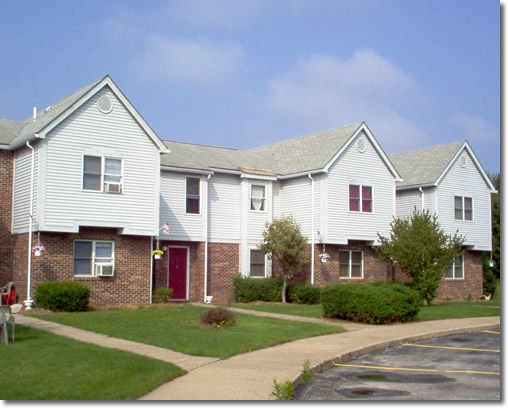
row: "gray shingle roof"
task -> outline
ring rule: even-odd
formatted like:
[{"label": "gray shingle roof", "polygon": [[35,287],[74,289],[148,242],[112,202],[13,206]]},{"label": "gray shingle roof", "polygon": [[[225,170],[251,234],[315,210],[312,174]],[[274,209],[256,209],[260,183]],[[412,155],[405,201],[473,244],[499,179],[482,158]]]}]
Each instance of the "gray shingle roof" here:
[{"label": "gray shingle roof", "polygon": [[22,145],[36,134],[40,132],[54,121],[84,95],[97,84],[105,78],[102,78],[75,92],[51,106],[51,109],[41,111],[36,115],[37,119],[34,121],[32,116],[23,121],[18,121],[0,120],[0,144],[8,144],[10,148],[15,148]]},{"label": "gray shingle roof", "polygon": [[166,146],[171,150],[171,154],[162,156],[161,162],[163,166],[201,170],[222,169],[248,173],[278,176],[282,176],[323,169],[360,127],[363,121],[349,126],[324,131],[247,150],[239,150],[169,141],[165,141]]},{"label": "gray shingle roof", "polygon": [[397,183],[397,187],[419,186],[435,184],[458,152],[464,145],[465,141],[461,141],[435,146],[387,155],[401,176],[404,181]]}]

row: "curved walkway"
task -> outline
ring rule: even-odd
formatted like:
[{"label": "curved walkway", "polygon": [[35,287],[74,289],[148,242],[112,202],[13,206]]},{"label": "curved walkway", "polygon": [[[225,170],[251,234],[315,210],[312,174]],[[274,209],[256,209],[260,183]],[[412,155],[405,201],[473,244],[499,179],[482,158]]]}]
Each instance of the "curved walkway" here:
[{"label": "curved walkway", "polygon": [[500,328],[500,317],[471,318],[424,322],[415,322],[384,326],[375,326],[323,319],[315,319],[236,309],[232,309],[236,312],[296,320],[342,325],[347,331],[342,333],[309,338],[235,356],[226,360],[204,357],[196,357],[153,346],[115,338],[46,321],[20,314],[15,316],[18,324],[110,348],[116,348],[172,363],[188,371],[188,374],[160,386],[140,399],[147,400],[269,400],[273,389],[273,382],[282,383],[288,380],[297,383],[302,373],[304,364],[308,361],[310,368],[320,371],[332,366],[332,362],[347,361],[358,355],[397,344],[403,341],[423,339],[457,333]]}]

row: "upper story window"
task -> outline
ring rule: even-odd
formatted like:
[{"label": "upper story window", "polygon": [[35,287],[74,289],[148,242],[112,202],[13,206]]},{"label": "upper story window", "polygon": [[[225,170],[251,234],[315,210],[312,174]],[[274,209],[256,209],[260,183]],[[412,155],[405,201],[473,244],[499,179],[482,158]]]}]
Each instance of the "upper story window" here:
[{"label": "upper story window", "polygon": [[363,278],[363,251],[353,250],[347,250],[343,251],[339,251],[339,258],[340,278]]},{"label": "upper story window", "polygon": [[373,212],[372,188],[371,186],[355,185],[351,184],[349,187],[349,210],[359,212]]},{"label": "upper story window", "polygon": [[454,196],[455,208],[455,220],[464,220],[473,221],[473,201],[472,197]]},{"label": "upper story window", "polygon": [[200,178],[192,177],[186,177],[186,213],[191,214],[200,214]]},{"label": "upper story window", "polygon": [[446,270],[446,279],[464,279],[464,255],[455,255],[454,259],[452,264],[447,265]]},{"label": "upper story window", "polygon": [[74,275],[79,276],[114,276],[114,241],[74,241]]},{"label": "upper story window", "polygon": [[83,190],[100,191],[110,193],[122,193],[123,189],[123,160],[115,158],[96,156],[89,156],[85,155],[83,161]]},{"label": "upper story window", "polygon": [[262,251],[258,250],[250,250],[250,277],[256,277],[265,278],[265,255]]},{"label": "upper story window", "polygon": [[251,210],[258,211],[265,211],[266,207],[266,186],[262,185],[251,185]]}]

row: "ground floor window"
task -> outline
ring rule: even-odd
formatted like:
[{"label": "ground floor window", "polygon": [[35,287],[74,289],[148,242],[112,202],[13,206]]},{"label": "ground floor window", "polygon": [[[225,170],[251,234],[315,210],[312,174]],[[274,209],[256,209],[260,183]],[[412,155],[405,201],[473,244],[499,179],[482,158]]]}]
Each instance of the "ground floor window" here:
[{"label": "ground floor window", "polygon": [[114,273],[114,241],[102,241],[76,240],[74,243],[74,276],[112,276]]},{"label": "ground floor window", "polygon": [[258,250],[250,250],[250,277],[258,277],[265,278],[265,255],[262,251]]},{"label": "ground floor window", "polygon": [[446,272],[446,279],[464,279],[464,255],[458,255],[454,257],[454,262],[451,264],[447,265]]},{"label": "ground floor window", "polygon": [[340,277],[345,278],[363,278],[363,251],[355,250],[342,250],[344,251],[339,251]]}]

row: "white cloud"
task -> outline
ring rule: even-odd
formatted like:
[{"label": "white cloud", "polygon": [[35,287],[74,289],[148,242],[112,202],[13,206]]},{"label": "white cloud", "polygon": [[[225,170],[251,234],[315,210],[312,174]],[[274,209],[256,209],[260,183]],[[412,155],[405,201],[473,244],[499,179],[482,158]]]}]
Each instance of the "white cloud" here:
[{"label": "white cloud", "polygon": [[133,65],[135,69],[146,78],[208,87],[221,83],[231,76],[237,69],[244,52],[240,46],[232,43],[218,44],[203,38],[196,40],[188,38],[173,39],[160,36],[152,36],[148,41],[144,50],[136,59]]},{"label": "white cloud", "polygon": [[419,145],[427,138],[417,126],[404,116],[403,112],[406,106],[415,104],[418,100],[419,89],[415,81],[387,59],[370,49],[362,49],[355,52],[349,60],[327,55],[314,55],[308,58],[300,58],[293,70],[283,77],[269,81],[267,95],[264,101],[265,109],[272,114],[299,124],[303,129],[316,131],[345,125],[364,120],[387,151],[408,146],[414,146],[417,140]]}]

